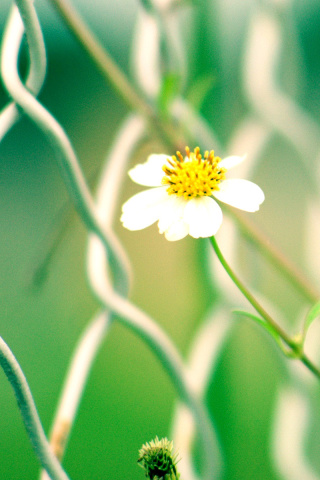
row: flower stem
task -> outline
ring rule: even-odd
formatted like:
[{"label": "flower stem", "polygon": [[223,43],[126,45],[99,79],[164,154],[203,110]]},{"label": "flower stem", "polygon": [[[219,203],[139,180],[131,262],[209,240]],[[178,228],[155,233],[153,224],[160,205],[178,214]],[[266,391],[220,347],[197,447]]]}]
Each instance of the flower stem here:
[{"label": "flower stem", "polygon": [[266,322],[279,336],[295,355],[295,358],[299,359],[312,373],[320,379],[320,371],[303,352],[299,353],[298,351],[296,342],[285,332],[263,307],[235,273],[226,260],[221,251],[214,236],[210,240],[214,250],[221,264],[233,282],[253,307]]},{"label": "flower stem", "polygon": [[[99,70],[127,105],[135,111],[140,113],[147,122],[153,133],[163,144],[168,150],[173,152],[178,149],[183,150],[184,146],[188,143],[177,127],[177,123],[168,118],[164,124],[164,119],[157,115],[155,110],[135,88],[130,84],[129,80],[102,46],[89,28],[80,17],[72,6],[65,0],[51,0],[51,2],[61,16],[71,32],[88,54]],[[241,216],[236,213],[232,213],[243,233],[248,227],[250,230],[250,238],[257,245],[264,254],[286,277],[295,288],[309,301],[313,303],[319,299],[320,295],[305,277],[303,273],[295,266],[274,246],[270,244],[264,235],[250,224]]]}]

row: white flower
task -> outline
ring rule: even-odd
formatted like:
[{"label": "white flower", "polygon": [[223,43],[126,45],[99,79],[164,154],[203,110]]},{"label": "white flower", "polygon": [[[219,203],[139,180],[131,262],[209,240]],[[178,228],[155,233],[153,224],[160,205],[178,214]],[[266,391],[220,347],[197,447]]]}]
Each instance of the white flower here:
[{"label": "white flower", "polygon": [[163,154],[156,154],[150,155],[144,164],[139,164],[129,171],[129,175],[134,182],[144,186],[153,187],[137,194],[132,197],[123,205],[121,220],[123,226],[130,230],[139,230],[147,227],[158,221],[159,232],[164,233],[167,240],[174,241],[184,238],[188,234],[195,238],[212,236],[216,234],[222,222],[222,212],[220,207],[213,197],[220,201],[245,211],[252,212],[259,210],[259,206],[264,200],[264,194],[260,187],[248,180],[236,179],[225,179],[225,175],[228,170],[243,161],[245,157],[231,156],[222,160],[214,155],[213,151],[205,152],[203,158],[198,147],[191,153],[187,146],[185,158],[178,151],[176,156],[170,156]]}]

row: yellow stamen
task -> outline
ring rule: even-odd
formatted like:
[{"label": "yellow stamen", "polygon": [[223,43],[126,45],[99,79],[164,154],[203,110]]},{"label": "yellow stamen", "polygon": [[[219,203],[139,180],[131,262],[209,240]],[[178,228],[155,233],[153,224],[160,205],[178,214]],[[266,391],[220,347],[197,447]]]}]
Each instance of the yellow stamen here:
[{"label": "yellow stamen", "polygon": [[184,159],[180,152],[176,152],[176,156],[172,156],[169,162],[170,168],[166,164],[163,168],[165,175],[162,180],[162,185],[168,185],[167,193],[179,196],[183,196],[188,199],[200,196],[210,196],[214,190],[219,190],[219,183],[224,180],[226,169],[219,166],[220,158],[214,156],[214,151],[205,151],[203,159],[200,150],[197,146],[192,153],[188,147],[185,148],[187,156]]}]

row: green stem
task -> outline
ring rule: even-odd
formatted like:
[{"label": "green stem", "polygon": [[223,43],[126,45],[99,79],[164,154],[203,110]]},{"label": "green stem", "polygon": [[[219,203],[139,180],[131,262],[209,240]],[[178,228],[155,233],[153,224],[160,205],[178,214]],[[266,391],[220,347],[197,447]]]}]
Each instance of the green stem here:
[{"label": "green stem", "polygon": [[291,350],[295,354],[295,358],[299,359],[310,371],[320,379],[320,371],[303,352],[299,355],[298,352],[296,342],[284,331],[263,307],[235,273],[226,260],[221,251],[214,236],[210,240],[214,250],[221,264],[233,282],[253,307],[267,323],[280,337],[283,341]]},{"label": "green stem", "polygon": [[[182,138],[181,134],[174,122],[169,122],[170,125],[164,124],[163,119],[157,117],[156,113],[152,107],[147,103],[143,96],[136,91],[124,74],[115,63],[74,9],[68,4],[66,0],[50,0],[55,7],[72,33],[91,58],[107,80],[113,87],[128,106],[141,114],[148,122],[149,127],[151,126],[152,132],[164,145],[168,150],[173,152],[177,149],[182,150],[187,143],[186,139]],[[250,232],[246,235],[257,245],[264,254],[286,277],[295,288],[309,301],[313,303],[319,299],[320,294],[310,283],[305,277],[303,273],[298,269],[275,247],[270,244],[264,235],[245,220],[243,216],[238,215],[237,213],[231,212],[243,232]]]},{"label": "green stem", "polygon": [[64,471],[57,459],[52,452],[42,427],[32,395],[26,379],[16,359],[8,346],[0,336],[0,364],[10,383],[14,391],[27,432],[34,450],[42,466],[48,473],[52,480],[68,480],[68,476]]}]

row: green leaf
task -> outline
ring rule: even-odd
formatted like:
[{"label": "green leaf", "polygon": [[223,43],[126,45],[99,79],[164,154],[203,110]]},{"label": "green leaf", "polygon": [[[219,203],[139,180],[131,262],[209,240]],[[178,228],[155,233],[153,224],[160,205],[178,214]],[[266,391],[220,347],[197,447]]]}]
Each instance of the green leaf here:
[{"label": "green leaf", "polygon": [[308,330],[310,327],[313,321],[320,316],[320,301],[318,301],[309,311],[305,319],[305,321],[303,331],[303,337],[304,339],[306,335]]},{"label": "green leaf", "polygon": [[191,87],[186,97],[189,102],[194,108],[194,109],[199,112],[204,102],[206,97],[216,82],[216,78],[211,74],[207,74],[198,78],[195,82]]},{"label": "green leaf", "polygon": [[247,312],[243,310],[233,310],[232,312],[238,315],[247,317],[254,321],[256,323],[260,325],[272,336],[283,352],[287,355],[289,354],[288,350],[285,347],[279,334],[274,330],[272,326],[267,323],[262,318],[255,315],[250,312]]},{"label": "green leaf", "polygon": [[172,102],[179,92],[180,88],[180,84],[181,84],[179,75],[175,73],[168,73],[163,79],[160,92],[158,98],[158,108],[160,113],[162,117],[166,117],[168,114],[170,106]]}]

